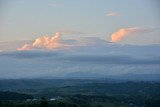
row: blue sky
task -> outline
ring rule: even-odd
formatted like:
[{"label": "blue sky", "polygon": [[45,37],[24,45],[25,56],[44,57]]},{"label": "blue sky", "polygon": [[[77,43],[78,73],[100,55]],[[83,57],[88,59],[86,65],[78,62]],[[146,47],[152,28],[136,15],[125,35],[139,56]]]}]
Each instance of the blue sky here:
[{"label": "blue sky", "polygon": [[[110,36],[119,29],[122,28],[134,27],[151,28],[155,30],[153,32],[139,36],[131,37],[121,42],[128,43],[152,44],[159,43],[160,39],[160,31],[158,30],[160,25],[159,18],[160,20],[159,8],[158,6],[160,3],[158,0],[124,0],[120,1],[114,0],[31,0],[1,0],[0,13],[0,42],[7,41],[23,40],[27,40],[34,39],[45,34],[50,34],[54,33],[58,31],[74,31],[81,32],[102,38],[108,41],[110,40]],[[63,38],[81,37],[83,35],[64,35]],[[113,16],[106,16],[110,13],[117,13]]]},{"label": "blue sky", "polygon": [[26,78],[49,77],[63,77],[67,75],[72,75],[72,73],[80,73],[93,74],[105,76],[115,75],[136,74],[160,74],[160,22],[159,4],[160,4],[159,0],[1,0],[0,3],[0,78]]}]

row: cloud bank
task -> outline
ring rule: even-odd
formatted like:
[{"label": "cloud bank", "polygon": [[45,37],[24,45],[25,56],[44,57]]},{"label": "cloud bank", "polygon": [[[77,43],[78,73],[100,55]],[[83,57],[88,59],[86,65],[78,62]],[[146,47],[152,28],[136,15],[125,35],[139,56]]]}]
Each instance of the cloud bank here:
[{"label": "cloud bank", "polygon": [[143,28],[135,27],[131,27],[129,28],[122,28],[117,31],[111,35],[111,42],[117,42],[128,36],[138,34],[151,32],[152,30],[153,29]]},{"label": "cloud bank", "polygon": [[[24,78],[57,77],[62,77],[66,75],[70,75],[74,73],[84,73],[88,72],[89,74],[93,74],[106,76],[113,75],[136,74],[160,74],[160,54],[159,56],[160,50],[160,46],[159,44],[139,46],[133,45],[122,45],[106,41],[98,37],[84,37],[77,39],[73,39],[65,40],[61,39],[61,35],[58,31],[54,36],[45,36],[35,39],[35,41],[29,41],[24,45],[20,48],[18,48],[19,51],[4,51],[0,52],[0,78]],[[120,35],[129,35],[150,32],[150,29],[134,28],[125,28],[120,30],[120,32],[124,32]],[[69,34],[75,33],[80,34],[79,32],[66,32]],[[27,50],[29,51],[22,51]]]},{"label": "cloud bank", "polygon": [[39,48],[44,48],[49,49],[58,48],[63,46],[65,45],[61,44],[61,35],[58,31],[56,34],[55,32],[55,35],[51,37],[47,36],[48,35],[41,37],[37,38],[32,44],[26,44],[19,48],[16,49],[18,50],[22,50],[20,51],[25,50],[31,50]]},{"label": "cloud bank", "polygon": [[106,76],[113,75],[136,74],[158,74],[160,69],[160,57],[158,53],[160,52],[160,48],[159,45],[147,46],[140,46],[142,47],[134,46],[120,46],[115,44],[114,46],[110,46],[110,44],[106,44],[106,46],[102,48],[101,45],[100,45],[96,47],[92,45],[92,46],[76,48],[78,47],[71,47],[71,50],[47,50],[49,51],[43,50],[20,51],[4,52],[0,52],[0,74],[1,72],[0,78],[29,78],[58,77],[62,77],[66,75],[69,75],[73,73],[86,73],[100,75]]}]

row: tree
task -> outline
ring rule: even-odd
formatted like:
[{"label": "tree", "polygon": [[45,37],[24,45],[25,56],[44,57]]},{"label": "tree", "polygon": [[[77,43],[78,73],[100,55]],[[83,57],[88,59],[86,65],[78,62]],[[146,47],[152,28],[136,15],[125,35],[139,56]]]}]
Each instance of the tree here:
[{"label": "tree", "polygon": [[44,97],[42,97],[40,101],[40,107],[48,107],[48,103],[46,98]]}]

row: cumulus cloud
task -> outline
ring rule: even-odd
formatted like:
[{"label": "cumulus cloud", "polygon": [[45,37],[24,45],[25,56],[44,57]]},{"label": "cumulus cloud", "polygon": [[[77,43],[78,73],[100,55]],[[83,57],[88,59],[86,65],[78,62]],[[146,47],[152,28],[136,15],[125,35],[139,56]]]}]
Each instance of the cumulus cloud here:
[{"label": "cumulus cloud", "polygon": [[73,31],[61,31],[61,33],[59,32],[55,33],[55,35],[51,37],[47,35],[42,37],[37,38],[34,42],[30,44],[26,44],[19,48],[17,48],[17,50],[22,51],[30,50],[45,49],[53,50],[54,49],[63,49],[61,50],[69,49],[73,47],[77,48],[78,47],[82,47],[91,45],[96,44],[102,44],[107,43],[106,41],[101,39],[97,37],[86,37],[74,39],[61,39],[61,34],[80,34],[84,35],[85,33]]},{"label": "cumulus cloud", "polygon": [[40,37],[35,40],[32,44],[26,44],[16,50],[31,50],[39,48],[44,48],[49,49],[58,48],[63,46],[65,45],[61,44],[61,36],[60,32],[56,32],[58,33],[55,33],[55,35],[51,37],[46,35],[47,36]]},{"label": "cumulus cloud", "polygon": [[108,16],[118,16],[119,14],[115,12],[111,12],[106,14]]},{"label": "cumulus cloud", "polygon": [[143,33],[147,33],[152,31],[152,29],[146,28],[132,27],[128,28],[122,28],[117,31],[111,35],[111,42],[117,42],[121,40],[127,36],[132,35]]},{"label": "cumulus cloud", "polygon": [[3,51],[13,51],[17,49],[17,47],[19,47],[25,44],[31,44],[32,42],[32,40],[15,40],[17,41],[12,41],[0,42],[0,50]]},{"label": "cumulus cloud", "polygon": [[36,39],[34,43],[33,44],[32,43],[33,47],[39,47],[37,48],[41,47],[44,47],[49,49],[54,48],[56,48],[60,46],[61,36],[59,32],[58,32],[52,37],[47,36],[41,37]]}]

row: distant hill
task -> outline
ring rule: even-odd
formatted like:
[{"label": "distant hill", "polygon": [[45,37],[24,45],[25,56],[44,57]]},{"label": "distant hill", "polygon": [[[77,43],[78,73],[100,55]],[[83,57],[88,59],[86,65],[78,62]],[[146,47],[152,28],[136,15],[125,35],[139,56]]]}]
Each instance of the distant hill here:
[{"label": "distant hill", "polygon": [[124,74],[126,75],[113,76],[110,78],[117,79],[125,80],[136,81],[151,81],[160,82],[160,74]]},{"label": "distant hill", "polygon": [[31,95],[25,94],[21,94],[16,92],[4,91],[6,92],[0,91],[0,100],[20,100],[33,99],[33,96]]},{"label": "distant hill", "polygon": [[71,73],[69,73],[63,77],[65,78],[69,78],[78,79],[76,78],[81,79],[92,79],[105,78],[105,76],[97,73],[89,72],[75,72]]},{"label": "distant hill", "polygon": [[4,80],[0,80],[0,90],[11,90],[26,89],[37,89],[52,88],[60,87],[65,86],[70,86],[80,84],[91,83],[91,82],[96,80],[77,79],[2,79]]},{"label": "distant hill", "polygon": [[105,76],[94,73],[84,72],[80,72],[76,73],[77,72],[70,74],[58,79],[52,79],[54,78],[46,79],[47,78],[39,79],[41,78],[37,79],[1,79],[0,82],[0,90],[10,90],[27,89],[37,89],[52,88],[68,86],[78,85],[82,84],[95,83],[117,83],[131,81],[145,81],[156,82],[160,82],[160,74],[130,74],[115,76]]},{"label": "distant hill", "polygon": [[160,82],[160,74],[130,74],[114,75],[103,75],[98,73],[90,72],[72,72],[74,73],[70,73],[63,77],[65,78],[69,78],[76,79],[74,78],[78,79],[76,78],[81,79],[100,79],[104,78],[103,79],[105,78],[109,80],[114,80],[114,81],[118,80],[119,82],[119,80],[134,81],[153,81]]}]

